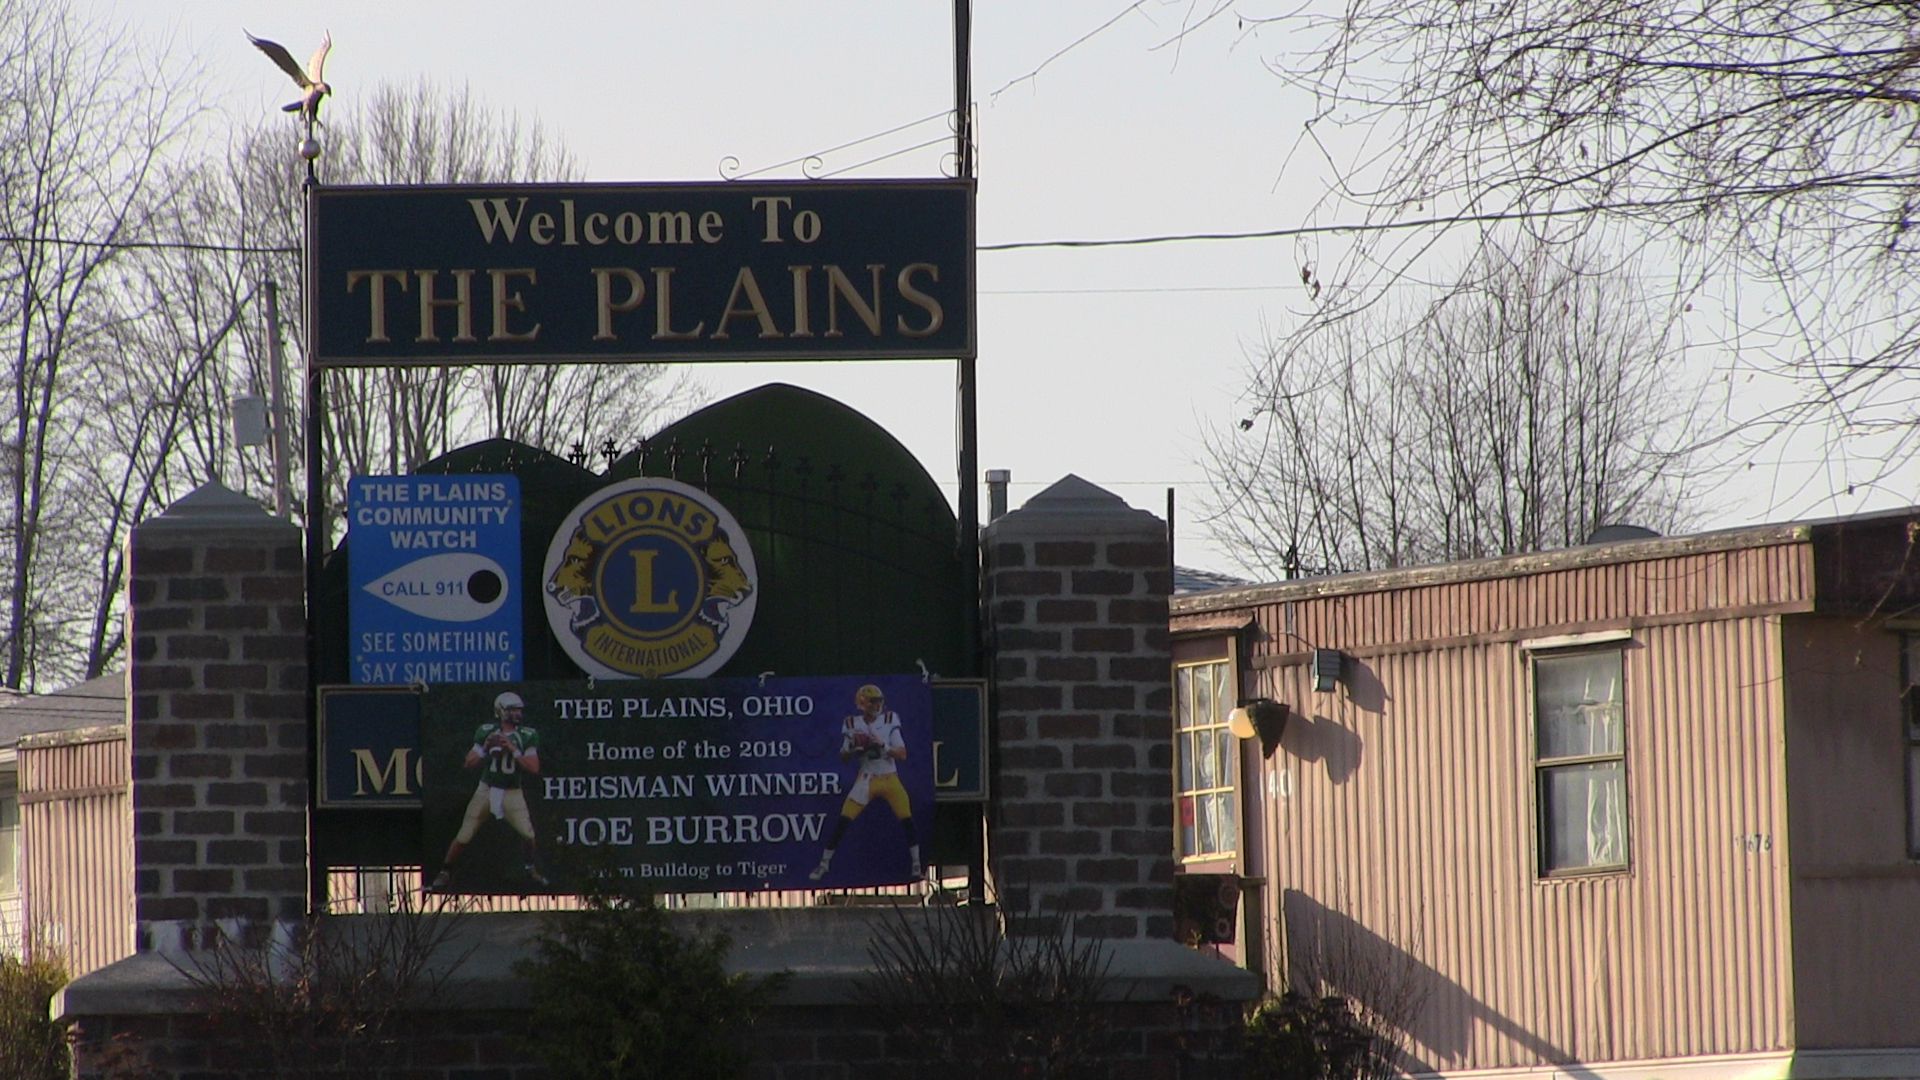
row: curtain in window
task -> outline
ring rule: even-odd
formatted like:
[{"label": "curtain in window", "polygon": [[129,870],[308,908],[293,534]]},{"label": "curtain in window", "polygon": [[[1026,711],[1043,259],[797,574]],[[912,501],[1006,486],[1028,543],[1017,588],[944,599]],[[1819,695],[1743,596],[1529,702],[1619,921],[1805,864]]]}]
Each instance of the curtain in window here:
[{"label": "curtain in window", "polygon": [[1621,762],[1555,767],[1544,772],[1542,797],[1546,804],[1545,811],[1547,868],[1556,869],[1625,864],[1627,831],[1624,769]]},{"label": "curtain in window", "polygon": [[1624,716],[1620,651],[1608,650],[1536,658],[1537,757],[1541,764],[1542,823],[1546,870],[1626,864],[1628,855],[1624,750]]}]

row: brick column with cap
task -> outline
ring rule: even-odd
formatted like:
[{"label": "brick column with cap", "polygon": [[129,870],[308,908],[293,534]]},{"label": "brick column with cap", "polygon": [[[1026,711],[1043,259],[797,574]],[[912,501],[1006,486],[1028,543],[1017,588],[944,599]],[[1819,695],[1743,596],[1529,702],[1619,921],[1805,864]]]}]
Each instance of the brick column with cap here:
[{"label": "brick column with cap", "polygon": [[137,947],[164,953],[205,945],[211,928],[265,927],[305,915],[307,878],[306,653],[302,537],[297,527],[268,515],[256,502],[211,482],[132,530],[128,616],[130,647],[129,680]]},{"label": "brick column with cap", "polygon": [[1171,939],[1173,857],[1171,750],[1171,664],[1167,628],[1171,575],[1164,523],[1097,486],[1070,474],[986,529],[986,599],[996,706],[996,765],[988,842],[996,880],[1015,905],[1029,899],[1040,911],[1072,912],[1078,932],[1109,939]]}]

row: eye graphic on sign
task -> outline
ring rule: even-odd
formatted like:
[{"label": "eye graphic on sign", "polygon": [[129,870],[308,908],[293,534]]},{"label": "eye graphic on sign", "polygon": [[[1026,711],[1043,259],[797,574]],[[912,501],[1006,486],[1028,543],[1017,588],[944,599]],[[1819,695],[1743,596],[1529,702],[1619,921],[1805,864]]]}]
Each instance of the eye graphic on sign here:
[{"label": "eye graphic on sign", "polygon": [[758,599],[755,563],[743,529],[725,507],[697,488],[662,478],[637,478],[605,487],[587,498],[566,517],[550,543],[543,579],[548,622],[562,648],[589,674],[613,677],[704,677],[721,667],[739,647],[751,623]]},{"label": "eye graphic on sign", "polygon": [[469,622],[483,619],[497,611],[505,601],[507,576],[497,561],[475,553],[458,552],[433,555],[408,563],[365,585],[364,590],[412,614],[426,618],[450,622]]}]

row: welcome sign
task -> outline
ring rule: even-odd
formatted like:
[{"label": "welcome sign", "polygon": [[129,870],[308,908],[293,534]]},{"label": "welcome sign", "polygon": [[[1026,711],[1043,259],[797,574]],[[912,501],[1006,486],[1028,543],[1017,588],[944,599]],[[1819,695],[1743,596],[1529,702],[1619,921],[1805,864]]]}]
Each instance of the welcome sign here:
[{"label": "welcome sign", "polygon": [[974,357],[974,188],[970,181],[882,181],[655,184],[312,187],[308,201],[309,285],[315,363],[321,366],[531,362]]},{"label": "welcome sign", "polygon": [[907,882],[920,875],[932,824],[934,793],[931,689],[916,675],[799,678],[533,682],[504,686],[432,686],[422,698],[423,824],[429,874],[439,890],[467,893],[575,892],[582,871],[611,872],[655,891],[690,892],[859,887]]}]

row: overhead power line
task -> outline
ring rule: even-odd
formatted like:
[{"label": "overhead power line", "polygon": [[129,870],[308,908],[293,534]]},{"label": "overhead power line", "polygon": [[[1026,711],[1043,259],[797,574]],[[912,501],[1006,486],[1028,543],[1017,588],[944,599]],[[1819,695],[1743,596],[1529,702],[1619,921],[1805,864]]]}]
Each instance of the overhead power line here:
[{"label": "overhead power line", "polygon": [[[1148,246],[1168,243],[1281,239],[1318,235],[1396,231],[1447,226],[1525,221],[1595,214],[1666,209],[1722,202],[1740,193],[1725,193],[1550,208],[1451,214],[1380,222],[1366,221],[1239,231],[1169,233],[1127,237],[1014,241],[975,245],[978,252],[998,252],[1038,249],[1081,249]],[[261,246],[189,241],[100,241],[65,237],[0,234],[0,243],[45,244],[133,250],[180,250],[250,254],[299,254],[299,246]]]},{"label": "overhead power line", "polygon": [[299,254],[299,246],[257,246],[181,240],[177,241],[104,241],[49,235],[0,234],[0,244],[33,244],[92,248],[111,250],[179,250],[201,252],[247,254]]}]

